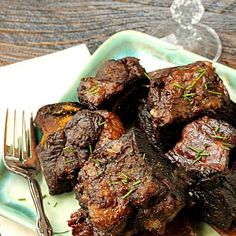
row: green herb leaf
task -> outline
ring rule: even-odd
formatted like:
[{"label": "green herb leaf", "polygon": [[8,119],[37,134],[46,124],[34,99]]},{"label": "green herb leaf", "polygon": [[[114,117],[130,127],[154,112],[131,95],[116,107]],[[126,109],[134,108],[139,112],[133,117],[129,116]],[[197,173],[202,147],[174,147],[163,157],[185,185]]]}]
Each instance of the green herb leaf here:
[{"label": "green herb leaf", "polygon": [[141,182],[141,180],[138,180],[134,182],[133,185],[134,186],[139,185]]},{"label": "green herb leaf", "polygon": [[67,146],[66,145],[63,149],[63,151],[70,153],[76,152],[75,151],[75,149],[71,147]]},{"label": "green herb leaf", "polygon": [[191,85],[186,88],[186,90],[189,90],[193,88],[200,79],[204,76],[207,71],[208,70],[204,68],[204,69],[199,70],[199,75]]},{"label": "green herb leaf", "polygon": [[219,135],[211,135],[211,137],[217,139],[222,140],[226,140],[226,137]]},{"label": "green herb leaf", "polygon": [[197,94],[195,93],[187,93],[183,94],[183,96],[184,100],[192,101],[190,100]]},{"label": "green herb leaf", "polygon": [[67,231],[57,232],[53,232],[54,235],[57,234],[55,235],[62,234],[69,232],[69,230],[65,230]]},{"label": "green herb leaf", "polygon": [[74,160],[67,160],[66,159],[65,164],[69,164],[74,163]]},{"label": "green herb leaf", "polygon": [[104,122],[98,122],[98,126],[101,126],[106,124],[106,121],[102,121]]},{"label": "green herb leaf", "polygon": [[142,158],[144,161],[146,158],[146,153],[143,153]]},{"label": "green herb leaf", "polygon": [[26,201],[26,198],[18,198],[18,201]]},{"label": "green herb leaf", "polygon": [[88,147],[89,147],[89,154],[92,155],[93,151],[91,143]]},{"label": "green herb leaf", "polygon": [[147,73],[145,71],[144,74],[150,81],[151,79]]},{"label": "green herb leaf", "polygon": [[209,90],[207,90],[207,92],[215,95],[222,95],[222,93],[220,92]]},{"label": "green herb leaf", "polygon": [[136,189],[132,188],[134,189],[130,189],[127,193],[122,196],[123,200],[124,199],[130,196]]},{"label": "green herb leaf", "polygon": [[173,87],[174,86],[178,88],[183,89],[186,88],[184,86],[177,83],[173,83]]},{"label": "green herb leaf", "polygon": [[95,85],[89,89],[88,92],[91,94],[95,94],[99,92],[100,88],[96,85]]}]

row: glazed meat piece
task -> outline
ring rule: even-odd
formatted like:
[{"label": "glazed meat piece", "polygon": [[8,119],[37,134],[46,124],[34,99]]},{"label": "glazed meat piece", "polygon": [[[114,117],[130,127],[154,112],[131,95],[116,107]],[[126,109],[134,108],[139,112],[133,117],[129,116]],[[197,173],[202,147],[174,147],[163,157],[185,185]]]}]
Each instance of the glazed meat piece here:
[{"label": "glazed meat piece", "polygon": [[139,232],[147,231],[155,233],[164,234],[166,223],[170,222],[185,205],[185,190],[188,183],[185,172],[175,169],[161,156],[162,154],[155,151],[147,144],[146,139],[142,132],[136,130],[128,134],[123,135],[120,139],[110,142],[93,152],[90,160],[83,166],[78,175],[78,183],[75,188],[76,195],[81,207],[77,212],[73,213],[68,223],[72,227],[73,235],[107,235],[140,235]]},{"label": "glazed meat piece", "polygon": [[205,116],[205,117],[199,119],[192,122],[185,127],[182,132],[181,140],[177,143],[173,149],[167,152],[165,156],[173,163],[183,166],[192,176],[197,173],[206,174],[217,172],[221,172],[229,168],[230,151],[236,146],[236,129],[224,121],[211,118]]},{"label": "glazed meat piece", "polygon": [[197,62],[189,65],[164,69],[149,73],[150,81],[150,89],[147,100],[140,109],[139,116],[139,127],[145,132],[144,127],[148,126],[150,130],[147,130],[150,142],[156,145],[156,139],[161,143],[164,151],[167,151],[174,147],[175,143],[178,141],[180,132],[185,125],[193,120],[206,115],[215,118],[224,120],[236,127],[236,120],[234,119],[235,109],[236,105],[230,100],[228,93],[223,83],[215,71],[210,62]]},{"label": "glazed meat piece", "polygon": [[[105,111],[100,111],[94,112],[87,110],[81,110],[72,116],[70,120],[62,126],[60,122],[60,128],[55,128],[56,131],[46,135],[46,139],[42,139],[41,143],[38,145],[37,150],[41,165],[49,190],[50,194],[58,194],[67,191],[71,191],[75,184],[76,184],[77,174],[79,170],[89,158],[97,143],[103,144],[107,141],[119,138],[125,131],[118,117],[113,113]],[[41,121],[41,123],[47,122],[47,116],[44,116],[45,121]],[[37,119],[42,116],[38,114]]]},{"label": "glazed meat piece", "polygon": [[119,60],[110,60],[105,62],[98,70],[95,77],[90,77],[82,79],[78,88],[77,92],[80,103],[92,110],[101,109],[105,109],[114,112],[124,121],[129,121],[136,117],[137,109],[137,105],[140,98],[147,95],[147,88],[143,87],[143,85],[150,83],[146,75],[145,70],[139,63],[139,59],[132,57],[127,57]]},{"label": "glazed meat piece", "polygon": [[200,220],[205,222],[216,227],[224,230],[228,230],[234,226],[236,222],[236,175],[235,171],[228,171],[224,172],[219,172],[198,180],[192,185],[192,189],[190,189],[191,194],[193,199],[196,203],[193,214],[198,216]]}]

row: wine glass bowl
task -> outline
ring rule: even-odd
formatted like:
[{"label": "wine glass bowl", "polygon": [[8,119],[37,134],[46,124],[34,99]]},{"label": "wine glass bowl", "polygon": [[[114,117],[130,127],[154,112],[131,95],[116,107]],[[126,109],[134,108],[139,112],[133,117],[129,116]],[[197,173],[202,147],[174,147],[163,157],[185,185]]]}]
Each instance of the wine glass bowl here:
[{"label": "wine glass bowl", "polygon": [[172,21],[168,21],[161,24],[156,27],[153,32],[153,35],[165,41],[173,44],[177,46],[205,57],[211,60],[216,61],[218,60],[221,54],[222,48],[221,40],[215,31],[210,27],[204,24],[198,23],[201,19],[204,13],[204,8],[200,0],[174,0],[171,5],[170,9],[172,16]]}]

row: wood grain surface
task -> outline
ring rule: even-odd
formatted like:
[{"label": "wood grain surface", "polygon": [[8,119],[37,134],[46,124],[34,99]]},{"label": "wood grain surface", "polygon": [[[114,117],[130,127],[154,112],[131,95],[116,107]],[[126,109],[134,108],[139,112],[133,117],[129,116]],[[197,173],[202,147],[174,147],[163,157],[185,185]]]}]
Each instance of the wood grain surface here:
[{"label": "wood grain surface", "polygon": [[[172,0],[101,0],[94,1],[84,0],[0,0],[0,66],[6,65],[60,50],[83,43],[87,45],[91,53],[92,53],[108,38],[115,33],[123,30],[132,29],[150,34],[157,25],[167,20],[171,17],[169,8],[171,4]],[[214,28],[222,40],[223,50],[220,62],[231,67],[236,68],[236,0],[203,0],[205,12],[201,22]]]}]

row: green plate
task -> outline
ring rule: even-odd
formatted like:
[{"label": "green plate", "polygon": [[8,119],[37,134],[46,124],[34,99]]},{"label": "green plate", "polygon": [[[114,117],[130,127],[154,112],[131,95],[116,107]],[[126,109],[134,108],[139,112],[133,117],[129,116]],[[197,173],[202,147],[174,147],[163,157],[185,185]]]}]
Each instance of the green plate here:
[{"label": "green plate", "polygon": [[[78,74],[78,79],[73,84],[69,84],[61,98],[60,101],[77,101],[76,94],[76,90],[82,77],[90,76],[94,75],[97,69],[103,61],[110,59],[116,59],[128,56],[133,56],[139,58],[142,65],[149,71],[159,68],[168,67],[174,65],[181,65],[193,62],[199,60],[208,60],[204,58],[172,45],[170,45],[146,34],[134,31],[123,31],[114,35],[110,38],[102,45],[98,49],[91,57],[83,71]],[[35,212],[26,181],[22,178],[14,174],[10,173],[5,169],[0,159],[0,214],[33,229],[35,224]],[[78,204],[74,198],[73,193],[63,194],[56,196],[50,196],[44,179],[41,175],[39,179],[42,189],[42,191],[45,196],[44,201],[46,212],[51,222],[55,232],[63,232],[69,230],[67,223],[71,213],[78,209]],[[233,101],[236,101],[236,71],[228,67],[222,65],[218,63],[213,63],[228,90]],[[197,224],[198,236],[211,236],[218,235],[215,231],[205,224]],[[71,235],[70,231],[59,235]],[[19,199],[24,199],[23,201]]]}]

